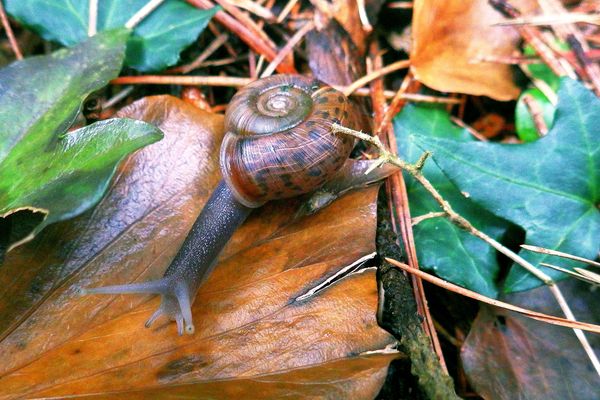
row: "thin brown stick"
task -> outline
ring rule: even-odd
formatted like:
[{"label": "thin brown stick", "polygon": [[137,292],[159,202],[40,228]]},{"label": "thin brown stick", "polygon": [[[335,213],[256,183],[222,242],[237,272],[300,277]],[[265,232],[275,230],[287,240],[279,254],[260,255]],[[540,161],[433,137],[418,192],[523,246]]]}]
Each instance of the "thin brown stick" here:
[{"label": "thin brown stick", "polygon": [[597,96],[600,96],[600,67],[595,63],[590,60],[587,56],[582,42],[580,42],[574,35],[570,35],[567,37],[567,41],[580,64],[585,71],[592,85]]},{"label": "thin brown stick", "polygon": [[247,11],[269,22],[273,22],[277,19],[270,9],[264,7],[256,2],[248,0],[228,0],[228,2],[234,6],[238,7]]},{"label": "thin brown stick", "polygon": [[462,348],[463,341],[458,340],[458,339],[453,336],[438,322],[434,319],[433,322],[435,328],[438,333],[450,343],[458,349]]},{"label": "thin brown stick", "polygon": [[[266,57],[268,61],[272,61],[277,55],[277,47],[270,37],[265,32],[262,27],[264,20],[257,23],[244,12],[226,0],[213,0],[217,3],[235,19],[240,22],[243,26],[250,30],[254,38],[261,40],[275,52],[275,56],[271,57],[264,53],[259,53]],[[279,69],[280,71],[282,65],[284,70],[295,71],[292,58],[288,57],[278,63]]]},{"label": "thin brown stick", "polygon": [[271,47],[276,48],[275,44],[270,38],[257,23],[245,13],[243,12],[237,7],[226,0],[214,0],[218,4],[233,17],[253,32],[255,36],[261,39]]},{"label": "thin brown stick", "polygon": [[412,9],[414,5],[412,1],[393,1],[395,2],[390,2],[387,6],[388,8],[397,9]]},{"label": "thin brown stick", "polygon": [[531,116],[538,134],[540,137],[545,136],[548,132],[548,127],[544,119],[542,107],[541,106],[534,97],[529,94],[525,94],[522,98],[525,105]]},{"label": "thin brown stick", "polygon": [[205,60],[206,60],[225,43],[228,39],[230,35],[223,33],[217,37],[201,52],[199,56],[190,63],[172,69],[167,72],[176,73],[180,72],[185,74],[190,72],[195,69],[199,68]]},{"label": "thin brown stick", "polygon": [[592,281],[596,285],[600,285],[600,274],[594,273],[596,272],[589,271],[585,269],[575,267],[577,268],[574,268],[575,271],[580,274],[580,276],[584,277]]},{"label": "thin brown stick", "polygon": [[524,65],[536,63],[540,63],[540,58],[535,56],[515,56],[517,55],[509,56],[487,55],[479,55],[471,60],[475,63],[485,62],[502,64],[515,65]]},{"label": "thin brown stick", "polygon": [[[219,37],[222,33],[219,28],[218,28],[214,22],[210,21],[208,24],[208,27],[215,37]],[[225,41],[224,46],[229,54],[233,57],[237,57],[238,55],[237,51],[236,51],[230,43],[226,42]]]},{"label": "thin brown stick", "polygon": [[[551,264],[542,262],[540,265],[550,268],[571,276],[590,284],[594,284],[596,285],[600,284],[600,281],[595,281],[577,272],[562,268],[558,266]],[[579,268],[575,268],[576,271]]]},{"label": "thin brown stick", "polygon": [[444,212],[431,212],[412,218],[412,226],[414,226],[425,220],[430,219],[442,217],[446,217],[446,213]]},{"label": "thin brown stick", "polygon": [[373,26],[370,24],[366,10],[365,4],[365,0],[356,0],[359,17],[360,20],[362,25],[365,32],[369,33],[373,31]]},{"label": "thin brown stick", "polygon": [[[373,120],[374,126],[379,126],[384,117],[385,109],[387,106],[386,100],[384,96],[384,86],[382,77],[378,77],[370,82],[370,94],[373,112],[374,116]],[[369,74],[376,70],[381,70],[383,67],[383,59],[377,41],[372,41],[369,48],[370,57],[367,60],[367,70]]]},{"label": "thin brown stick", "polygon": [[[564,66],[559,62],[551,49],[545,42],[537,28],[530,26],[514,26],[524,39],[527,42],[535,49],[538,54],[555,74],[559,76],[569,75]],[[489,0],[489,3],[498,11],[508,18],[517,18],[521,17],[521,12],[505,0]]]},{"label": "thin brown stick", "polygon": [[349,85],[344,89],[344,93],[347,97],[358,89],[366,85],[370,82],[392,72],[393,72],[410,67],[410,60],[401,60],[395,62],[380,69],[372,72],[360,78]]},{"label": "thin brown stick", "polygon": [[22,60],[23,56],[19,46],[16,40],[5,11],[2,1],[0,1],[0,18],[10,44],[13,51],[17,60]]},{"label": "thin brown stick", "polygon": [[600,267],[600,263],[592,260],[574,255],[567,253],[545,248],[536,246],[522,244],[520,247],[527,250],[538,253],[546,254],[569,259],[596,266],[596,267]]},{"label": "thin brown stick", "polygon": [[181,85],[200,85],[211,86],[234,87],[238,87],[245,86],[254,80],[250,78],[229,77],[219,76],[172,76],[150,75],[146,75],[142,76],[127,76],[119,77],[111,81],[111,84],[158,84]]},{"label": "thin brown stick", "polygon": [[[371,136],[333,123],[332,128],[333,133],[341,133],[350,135],[372,144],[377,147],[380,153],[380,163],[388,162],[401,168],[407,172],[425,188],[436,201],[446,214],[448,219],[457,226],[474,236],[480,238],[501,253],[507,256],[518,265],[524,268],[547,285],[568,320],[575,321],[575,317],[557,285],[552,278],[520,256],[483,232],[475,228],[469,221],[453,210],[451,206],[433,186],[427,178],[423,175],[421,170],[424,163],[430,153],[426,151],[416,164],[412,165],[399,158],[385,148],[377,136]],[[582,331],[578,329],[574,329],[575,334],[595,369],[600,376],[600,362]],[[397,176],[402,174],[394,174]]]},{"label": "thin brown stick", "polygon": [[305,35],[316,27],[312,20],[307,23],[292,36],[286,45],[282,48],[274,59],[270,63],[265,69],[261,76],[262,77],[267,77],[271,75],[275,70],[278,65],[291,53],[296,45],[301,42]]},{"label": "thin brown stick", "polygon": [[198,68],[202,68],[212,66],[222,66],[231,64],[235,62],[243,61],[247,59],[247,56],[243,56],[239,57],[229,57],[221,59],[211,60],[209,60],[205,61],[198,66]]},{"label": "thin brown stick", "polygon": [[520,307],[484,296],[480,294],[453,284],[444,280],[417,269],[413,268],[394,259],[386,258],[389,263],[399,268],[417,276],[435,285],[459,294],[493,306],[516,312],[533,319],[548,323],[573,329],[590,331],[588,332],[600,333],[600,325],[576,321],[549,315]]},{"label": "thin brown stick", "polygon": [[484,136],[475,129],[469,125],[465,123],[462,119],[452,116],[450,116],[451,121],[462,128],[466,130],[473,136],[479,140],[482,141],[488,141],[488,138]]},{"label": "thin brown stick", "polygon": [[[251,78],[218,76],[190,76],[168,75],[142,75],[140,76],[122,76],[111,81],[112,84],[157,84],[180,85],[228,86],[233,87],[238,87],[246,85],[256,79]],[[433,103],[448,104],[460,104],[460,99],[447,98],[409,93],[400,94],[400,100],[405,101]],[[367,88],[362,88],[355,91],[353,95],[364,97],[370,95],[370,90]],[[391,91],[384,91],[385,98],[392,98],[399,95]],[[335,88],[341,91],[345,90],[346,86],[338,86],[334,85]],[[203,65],[210,64],[206,61]]]},{"label": "thin brown stick", "polygon": [[[570,20],[567,24],[552,25],[552,30],[561,38],[567,41],[574,53],[576,58],[588,77],[596,94],[600,96],[600,66],[590,61],[586,54],[590,49],[585,37],[579,29],[577,25]],[[544,13],[549,14],[554,14],[568,21],[570,14],[560,0],[537,0]],[[591,15],[582,14],[586,16],[592,17]],[[599,14],[594,17],[598,18]]]},{"label": "thin brown stick", "polygon": [[[252,31],[230,15],[221,10],[216,13],[214,18],[226,28],[235,34],[251,48],[255,52],[264,56],[269,60],[271,60],[276,57],[276,52],[275,48],[258,36]],[[197,7],[204,9],[212,8],[216,5],[209,0],[185,0],[189,3]],[[281,73],[295,73],[296,71],[294,67],[289,65],[286,63],[281,63],[276,70]]]},{"label": "thin brown stick", "polygon": [[405,103],[405,98],[406,92],[410,85],[412,81],[412,74],[408,73],[404,79],[400,87],[392,99],[390,106],[388,108],[380,125],[376,127],[375,134],[378,135],[391,123],[393,117],[398,113]]},{"label": "thin brown stick", "polygon": [[276,20],[277,23],[282,23],[294,7],[297,4],[298,0],[289,0],[278,16]]},{"label": "thin brown stick", "polygon": [[552,15],[551,14],[531,16],[516,18],[494,24],[496,26],[532,25],[547,25],[549,26],[563,24],[571,24],[580,22],[599,25],[600,23],[600,14],[593,15],[581,13],[561,13]]}]

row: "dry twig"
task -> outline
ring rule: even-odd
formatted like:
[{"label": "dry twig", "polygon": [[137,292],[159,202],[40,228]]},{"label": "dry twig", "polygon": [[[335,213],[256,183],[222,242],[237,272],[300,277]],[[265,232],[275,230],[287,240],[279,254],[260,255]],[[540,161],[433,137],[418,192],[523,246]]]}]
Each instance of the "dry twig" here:
[{"label": "dry twig", "polygon": [[484,296],[480,294],[453,284],[444,280],[417,269],[412,268],[407,265],[387,257],[386,260],[395,266],[412,274],[414,274],[425,280],[438,286],[467,297],[501,308],[519,313],[527,317],[544,322],[573,329],[584,330],[596,333],[600,333],[600,326],[594,324],[576,321],[553,316],[516,306]]},{"label": "dry twig", "polygon": [[[498,251],[506,256],[538,278],[548,287],[568,320],[576,321],[575,317],[557,285],[552,278],[537,268],[517,254],[483,232],[477,229],[466,219],[457,213],[423,174],[421,170],[430,153],[426,152],[414,165],[406,162],[388,151],[383,145],[377,136],[371,136],[334,123],[332,127],[333,132],[350,135],[376,146],[380,153],[378,166],[388,162],[401,168],[408,173],[424,187],[441,207],[449,220],[457,226],[471,234],[483,240]],[[581,329],[574,329],[574,332],[599,376],[600,374],[600,363],[595,353]]]},{"label": "dry twig", "polygon": [[23,56],[15,37],[7,17],[2,1],[0,1],[0,18],[3,26],[7,35],[9,42],[17,60],[22,60]]}]

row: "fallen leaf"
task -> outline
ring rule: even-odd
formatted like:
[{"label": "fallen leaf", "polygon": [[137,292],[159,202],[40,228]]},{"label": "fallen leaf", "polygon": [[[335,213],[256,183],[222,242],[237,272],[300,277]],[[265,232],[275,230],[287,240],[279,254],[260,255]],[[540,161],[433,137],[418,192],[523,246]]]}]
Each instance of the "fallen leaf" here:
[{"label": "fallen leaf", "polygon": [[[518,97],[520,90],[513,81],[513,76],[510,65],[481,61],[485,56],[510,57],[515,50],[520,37],[514,28],[494,26],[498,22],[505,21],[504,17],[492,8],[487,0],[466,1],[458,0],[440,2],[433,0],[415,0],[413,9],[411,67],[415,77],[428,86],[443,92],[454,92],[487,96],[499,100],[510,100]],[[528,11],[530,2],[524,0],[513,3],[523,11]]]},{"label": "fallen leaf", "polygon": [[[504,399],[526,398],[531,399],[597,399],[599,378],[572,330],[535,321],[501,309],[483,306],[461,350],[461,358],[470,383],[483,398]],[[600,308],[598,307],[597,296],[590,285],[571,279],[559,285],[578,319],[590,322],[600,322]],[[553,315],[561,315],[561,311],[549,290],[545,287],[525,292],[508,295],[503,300],[513,304],[520,305]],[[587,333],[587,337],[596,352],[600,351],[600,336]]]},{"label": "fallen leaf", "polygon": [[[159,70],[176,63],[182,50],[196,40],[214,14],[218,11],[218,6],[208,10],[203,10],[179,0],[167,0],[136,26],[127,43],[127,55],[125,64],[141,71]],[[17,20],[28,26],[47,40],[58,42],[69,46],[85,40],[88,36],[88,28],[89,0],[5,0],[6,11]],[[147,4],[148,0],[103,0],[98,2],[97,30],[101,31],[124,27],[126,22],[138,11]]]},{"label": "fallen leaf", "polygon": [[[335,0],[331,3],[329,12],[343,27],[352,39],[358,50],[359,57],[365,54],[368,41],[367,38],[371,32],[366,31],[360,16],[359,6],[359,1],[353,0]],[[363,2],[365,5],[365,16],[372,29],[376,26],[377,16],[384,2],[381,0],[368,0]],[[321,2],[317,4],[328,4],[325,2]]]},{"label": "fallen leaf", "polygon": [[[597,206],[600,199],[600,143],[597,139],[597,128],[600,124],[600,100],[580,83],[566,78],[562,83],[553,127],[546,136],[534,142],[512,145],[479,142],[469,143],[419,136],[412,136],[419,147],[432,151],[435,162],[454,183],[464,192],[469,193],[471,199],[491,212],[522,227],[526,232],[525,244],[548,248],[592,259],[596,257],[600,249],[600,211]],[[541,281],[519,266],[512,266],[506,281],[504,290],[511,291],[525,290],[541,285]],[[520,251],[521,255],[534,265],[546,261],[549,256]],[[564,278],[563,273],[541,267],[549,275],[555,278]],[[564,266],[573,267],[577,263],[565,261]]]},{"label": "fallen leaf", "polygon": [[162,275],[219,178],[217,163],[218,146],[222,137],[222,117],[208,113],[167,95],[140,100],[118,114],[153,122],[165,132],[165,139],[136,153],[124,165],[108,195],[95,209],[76,219],[53,226],[29,244],[7,255],[4,268],[0,270],[0,283],[5,290],[0,297],[0,350],[6,361],[0,367],[0,398],[37,397],[101,394],[113,398],[117,392],[132,392],[131,397],[168,397],[176,393],[210,397],[216,390],[244,397],[279,391],[279,386],[317,391],[318,396],[372,398],[383,384],[389,360],[397,355],[364,354],[393,344],[393,338],[376,324],[377,287],[373,268],[352,273],[356,261],[374,253],[377,188],[371,188],[349,194],[314,216],[293,220],[299,201],[274,202],[255,212],[227,246],[218,265],[198,293],[193,308],[196,334],[178,337],[174,323],[163,321],[146,330],[143,323],[157,306],[160,299],[146,296],[79,296],[78,288],[153,279]]},{"label": "fallen leaf", "polygon": [[46,56],[32,57],[14,63],[0,71],[0,218],[10,216],[18,211],[29,210],[44,213],[46,218],[36,220],[37,225],[13,223],[11,242],[18,244],[31,239],[47,225],[78,215],[98,202],[106,190],[118,164],[125,156],[143,146],[161,139],[162,133],[153,126],[143,122],[129,119],[113,119],[100,122],[66,133],[73,122],[84,100],[90,93],[103,87],[119,73],[123,60],[127,35],[126,30],[113,30],[98,35],[75,47],[58,51]]}]

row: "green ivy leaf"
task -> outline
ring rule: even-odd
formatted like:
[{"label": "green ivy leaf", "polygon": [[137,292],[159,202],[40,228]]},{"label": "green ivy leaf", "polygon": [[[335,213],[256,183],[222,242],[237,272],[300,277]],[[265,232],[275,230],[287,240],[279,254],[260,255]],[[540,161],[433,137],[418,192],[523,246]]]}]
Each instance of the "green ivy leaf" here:
[{"label": "green ivy leaf", "polygon": [[[136,26],[127,44],[126,65],[142,71],[159,70],[177,63],[181,51],[196,39],[219,8],[204,10],[196,8],[182,0],[167,0]],[[5,6],[8,13],[21,22],[40,34],[45,39],[55,41],[69,46],[87,39],[89,0],[5,0]],[[98,31],[123,27],[128,20],[132,16],[148,2],[148,0],[103,0],[98,2],[98,14],[97,27]]]},{"label": "green ivy leaf", "polygon": [[128,31],[121,29],[102,33],[73,48],[60,50],[48,56],[33,57],[11,64],[0,71],[0,217],[5,217],[23,209],[43,211],[45,218],[24,239],[29,239],[48,224],[80,214],[99,200],[105,191],[120,160],[132,151],[160,139],[163,135],[157,128],[143,122],[126,119],[115,119],[99,122],[71,132],[65,132],[73,122],[85,97],[104,86],[119,73],[123,61]]},{"label": "green ivy leaf", "polygon": [[[594,259],[600,249],[600,213],[598,206],[600,199],[600,141],[598,137],[600,122],[600,100],[580,83],[565,78],[561,84],[554,125],[548,135],[532,143],[509,145],[493,143],[463,143],[438,138],[414,137],[419,147],[434,151],[434,159],[448,177],[463,191],[469,193],[472,199],[490,211],[524,228],[526,232],[526,243],[562,251]],[[505,291],[516,291],[530,289],[542,283],[519,266],[513,266],[506,281]],[[523,257],[535,265],[548,259],[547,255],[522,252]],[[565,277],[559,272],[544,268],[544,272],[555,278]],[[561,260],[561,265],[570,266],[575,264]]]},{"label": "green ivy leaf", "polygon": [[544,121],[548,127],[552,126],[555,109],[554,106],[539,89],[533,87],[522,92],[517,102],[515,112],[515,125],[517,134],[521,140],[528,142],[537,140],[540,137],[530,112],[525,103],[524,98],[526,96],[531,96],[541,108]]},{"label": "green ivy leaf", "polygon": [[[445,218],[434,218],[425,220],[414,226],[413,230],[419,261],[424,268],[434,271],[437,275],[462,286],[491,297],[497,297],[498,290],[495,280],[499,271],[495,251],[479,239],[458,228]],[[394,128],[398,144],[398,151],[402,158],[410,162],[415,162],[423,152],[409,139],[413,135],[451,139],[460,142],[469,142],[474,139],[466,130],[458,127],[452,123],[447,112],[442,108],[407,105],[394,121]],[[452,205],[458,211],[478,227],[498,240],[506,230],[507,223],[465,198],[434,163],[430,161],[425,166],[423,171],[425,175],[440,192]],[[405,173],[412,218],[428,213],[440,211],[440,207],[426,190],[409,175]]]},{"label": "green ivy leaf", "polygon": [[[516,105],[515,114],[515,126],[517,134],[520,139],[527,142],[537,140],[539,136],[532,117],[523,99],[526,95],[532,96],[535,101],[540,105],[546,126],[551,127],[553,122],[555,107],[538,88],[531,86],[521,93]],[[560,77],[555,74],[544,62],[523,65],[532,77],[545,82],[552,91],[557,92],[560,82]],[[528,44],[524,49],[525,56],[533,56],[537,55],[536,51]],[[562,42],[557,42],[553,44],[558,48],[567,51],[569,48],[567,44]]]}]

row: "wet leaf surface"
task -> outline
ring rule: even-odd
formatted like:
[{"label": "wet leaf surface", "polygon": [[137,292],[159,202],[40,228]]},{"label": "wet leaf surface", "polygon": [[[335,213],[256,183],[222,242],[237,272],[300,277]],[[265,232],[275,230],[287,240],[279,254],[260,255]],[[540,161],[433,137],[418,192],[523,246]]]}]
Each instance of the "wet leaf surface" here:
[{"label": "wet leaf surface", "polygon": [[[465,143],[444,139],[419,136],[413,137],[418,146],[434,152],[433,157],[436,163],[453,182],[474,201],[489,211],[522,227],[526,232],[525,244],[535,245],[589,258],[595,258],[599,253],[600,221],[600,212],[597,207],[600,197],[600,143],[597,139],[597,128],[600,123],[600,116],[597,112],[600,102],[595,95],[578,82],[565,79],[561,86],[554,124],[547,136],[534,142],[512,145],[485,142]],[[511,291],[526,290],[540,285],[541,281],[519,266],[512,266],[506,281],[504,290]],[[548,260],[549,256],[521,251],[522,256],[535,265]],[[555,278],[565,278],[562,273],[544,267],[544,272]],[[564,266],[574,267],[575,262],[565,262]]]},{"label": "wet leaf surface", "polygon": [[[293,220],[299,202],[287,201],[270,204],[253,214],[225,249],[219,265],[201,288],[192,309],[197,328],[194,336],[177,337],[175,325],[164,320],[145,330],[143,324],[158,304],[159,298],[144,296],[81,296],[78,288],[160,278],[218,180],[217,151],[222,135],[222,117],[210,114],[172,97],[160,96],[141,100],[119,114],[152,122],[165,131],[165,139],[138,152],[123,165],[109,193],[95,209],[72,221],[56,224],[30,243],[8,254],[0,275],[3,291],[0,297],[0,351],[7,361],[0,368],[0,398],[79,395],[134,392],[123,397],[167,397],[174,393],[210,397],[218,391],[223,396],[243,390],[258,398],[260,393],[279,393],[304,381],[318,396],[372,398],[378,391],[385,378],[388,361],[397,355],[360,355],[364,352],[383,348],[394,340],[376,324],[377,290],[373,268],[353,273],[326,285],[345,268],[374,250],[377,187],[351,193],[315,215]],[[324,287],[311,295],[320,284]]]},{"label": "wet leaf surface", "polygon": [[[600,380],[572,330],[539,322],[500,309],[484,306],[480,312],[463,346],[461,357],[470,383],[483,398],[504,399],[526,398],[531,399],[592,399],[597,398]],[[597,294],[588,284],[571,279],[560,284],[562,290],[577,318],[583,321],[599,323],[600,319],[600,308],[597,301]],[[559,307],[547,288],[543,287],[525,292],[508,295],[503,300],[513,304],[520,305],[553,315],[561,315]],[[585,334],[598,355],[600,349],[600,335]]]}]

